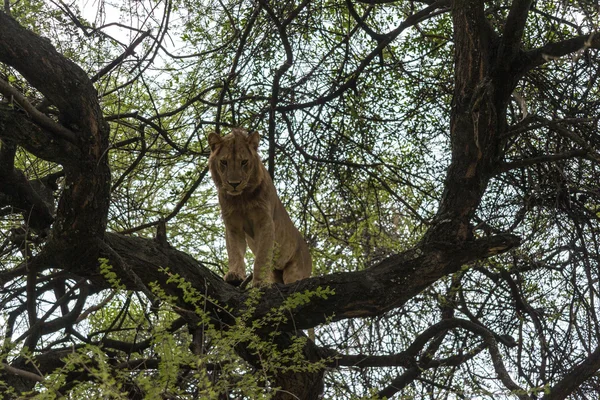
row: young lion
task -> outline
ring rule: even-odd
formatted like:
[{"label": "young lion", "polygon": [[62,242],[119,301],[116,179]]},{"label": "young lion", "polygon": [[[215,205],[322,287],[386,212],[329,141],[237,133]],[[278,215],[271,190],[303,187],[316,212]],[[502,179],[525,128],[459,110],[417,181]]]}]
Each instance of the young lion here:
[{"label": "young lion", "polygon": [[228,283],[239,284],[246,276],[244,260],[247,242],[255,257],[253,272],[253,286],[263,285],[267,282],[289,283],[309,277],[312,271],[312,261],[307,245],[302,236],[293,223],[278,197],[271,179],[257,152],[260,135],[256,132],[249,133],[242,128],[234,128],[231,133],[223,137],[211,132],[208,139],[211,150],[209,161],[209,168],[214,182],[218,190],[218,197],[226,230],[226,244],[229,261],[229,270],[224,278]]}]

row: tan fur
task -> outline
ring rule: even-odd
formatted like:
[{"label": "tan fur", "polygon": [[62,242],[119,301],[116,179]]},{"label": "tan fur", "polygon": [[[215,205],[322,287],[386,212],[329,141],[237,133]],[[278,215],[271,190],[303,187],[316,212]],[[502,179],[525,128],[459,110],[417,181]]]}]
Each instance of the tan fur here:
[{"label": "tan fur", "polygon": [[243,280],[246,275],[244,258],[247,243],[255,257],[253,272],[253,286],[262,285],[269,282],[288,283],[309,277],[312,271],[312,262],[308,248],[302,236],[293,223],[278,197],[271,179],[257,153],[259,138],[257,131],[249,134],[244,129],[236,128],[224,138],[212,132],[208,139],[211,150],[209,166],[213,180],[218,190],[218,196],[226,231],[226,243],[229,260],[229,270],[224,278],[227,282],[235,283]]}]

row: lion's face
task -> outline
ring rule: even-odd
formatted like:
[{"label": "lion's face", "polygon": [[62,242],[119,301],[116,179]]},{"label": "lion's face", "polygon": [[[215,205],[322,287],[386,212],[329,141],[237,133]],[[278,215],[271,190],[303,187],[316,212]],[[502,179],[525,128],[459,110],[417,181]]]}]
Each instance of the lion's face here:
[{"label": "lion's face", "polygon": [[247,189],[251,189],[261,182],[260,176],[259,161],[257,152],[259,137],[257,131],[250,134],[242,129],[237,128],[232,130],[232,133],[222,137],[215,133],[209,134],[208,141],[211,149],[211,153],[209,159],[209,167],[214,181],[218,189],[225,192],[230,195],[235,196],[242,194]]}]

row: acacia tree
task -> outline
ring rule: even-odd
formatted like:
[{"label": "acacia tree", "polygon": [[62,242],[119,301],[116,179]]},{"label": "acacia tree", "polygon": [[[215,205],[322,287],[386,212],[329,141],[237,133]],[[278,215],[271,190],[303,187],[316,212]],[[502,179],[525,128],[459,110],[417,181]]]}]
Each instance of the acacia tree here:
[{"label": "acacia tree", "polygon": [[[139,398],[361,398],[590,398],[600,390],[600,323],[598,319],[600,190],[598,117],[600,108],[598,6],[587,1],[513,0],[405,0],[268,2],[168,0],[124,3],[120,10],[101,2],[95,15],[63,2],[6,2],[0,17],[0,207],[2,238],[0,273],[3,336],[0,384],[4,397]],[[254,290],[233,287],[220,279],[226,268],[222,228],[207,171],[207,133],[238,125],[262,131],[265,162],[287,207],[312,248],[315,276],[297,283]],[[316,342],[308,341],[299,330],[317,327]]]}]

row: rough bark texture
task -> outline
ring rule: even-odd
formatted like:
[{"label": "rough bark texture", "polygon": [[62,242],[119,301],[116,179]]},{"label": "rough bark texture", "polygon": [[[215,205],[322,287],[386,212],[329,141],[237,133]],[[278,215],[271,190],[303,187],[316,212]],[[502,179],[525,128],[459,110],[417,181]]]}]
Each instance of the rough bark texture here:
[{"label": "rough bark texture", "polygon": [[[323,323],[328,319],[335,321],[357,317],[377,316],[400,306],[436,280],[457,270],[466,263],[505,252],[519,244],[519,237],[507,235],[488,238],[465,243],[460,246],[439,244],[425,245],[390,258],[365,271],[333,274],[309,278],[290,285],[277,284],[264,290],[264,294],[258,302],[254,317],[260,319],[273,309],[280,307],[287,297],[296,292],[313,291],[320,287],[333,289],[333,294],[324,299],[317,298],[296,311],[291,319],[279,326],[282,330],[307,329]],[[165,267],[187,280],[202,293],[206,293],[219,304],[228,304],[233,310],[232,318],[244,312],[244,305],[248,297],[248,292],[228,284],[188,255],[173,248],[165,248],[153,240],[125,236],[107,232],[106,240],[114,254],[101,253],[117,268],[128,267],[145,285],[156,281],[169,289],[168,294],[181,295],[175,286],[170,287],[165,283],[169,275],[159,270]],[[130,290],[139,290],[134,281],[125,279],[122,283]],[[119,276],[127,276],[128,271],[119,271]]]},{"label": "rough bark texture", "polygon": [[454,27],[455,57],[454,61],[455,83],[450,124],[452,161],[448,169],[443,197],[438,213],[438,225],[428,232],[428,238],[446,238],[450,241],[456,240],[461,241],[467,240],[471,234],[469,223],[480,201],[490,177],[491,166],[498,156],[498,135],[505,125],[504,119],[504,107],[510,94],[500,93],[497,87],[497,82],[492,75],[494,52],[498,45],[498,38],[486,21],[482,2],[463,0],[453,1],[452,12]]},{"label": "rough bark texture", "polygon": [[[17,22],[6,14],[0,13],[0,60],[16,69],[59,110],[59,123],[76,134],[77,143],[72,143],[61,137],[51,137],[50,142],[56,142],[58,147],[69,152],[58,151],[65,171],[65,191],[59,202],[51,239],[41,258],[63,265],[70,264],[74,253],[78,254],[83,265],[97,261],[97,250],[92,246],[96,238],[102,237],[106,228],[106,221],[110,195],[110,170],[106,159],[109,129],[100,109],[96,90],[83,70],[57,52],[50,42],[20,27]],[[28,149],[42,144],[28,144],[30,135],[28,134],[14,141]],[[38,137],[42,138],[53,135],[37,131]],[[8,120],[9,125],[16,122]],[[70,152],[74,146],[77,151]]]}]

